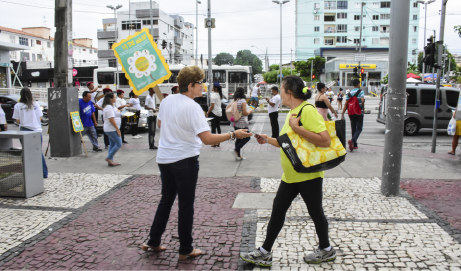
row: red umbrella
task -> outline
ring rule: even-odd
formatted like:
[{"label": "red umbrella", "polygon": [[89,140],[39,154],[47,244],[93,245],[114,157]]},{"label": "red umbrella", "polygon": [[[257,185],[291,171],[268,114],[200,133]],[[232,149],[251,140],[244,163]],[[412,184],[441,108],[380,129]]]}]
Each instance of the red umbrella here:
[{"label": "red umbrella", "polygon": [[268,84],[264,81],[262,81],[257,84]]},{"label": "red umbrella", "polygon": [[421,77],[412,73],[408,73],[410,74],[407,74],[407,80],[409,78],[413,78],[417,79],[421,78]]}]

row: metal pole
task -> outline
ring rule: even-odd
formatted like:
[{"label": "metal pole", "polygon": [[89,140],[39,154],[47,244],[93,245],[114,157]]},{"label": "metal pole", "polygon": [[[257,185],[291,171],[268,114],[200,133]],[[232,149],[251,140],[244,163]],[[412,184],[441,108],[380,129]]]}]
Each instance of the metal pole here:
[{"label": "metal pole", "polygon": [[152,5],[152,0],[150,0],[150,20],[151,28],[150,32],[151,30],[151,35],[153,35],[153,20]]},{"label": "metal pole", "polygon": [[[117,59],[115,59],[116,69],[116,90],[118,90],[119,84],[119,71]],[[115,26],[116,42],[118,42],[118,32],[117,23],[116,12],[117,8],[114,8],[114,12]]]},{"label": "metal pole", "polygon": [[[431,152],[434,153],[436,152],[436,148],[437,126],[437,116],[439,108],[437,108],[437,104],[441,105],[440,104],[440,91],[441,75],[441,71],[442,73],[441,67],[437,68],[437,75],[436,94],[435,98],[436,102],[436,106],[434,106],[434,119],[433,124],[432,145]],[[439,38],[438,45],[438,55],[437,66],[441,66],[442,65],[443,50],[444,32],[445,25],[446,7],[448,0],[442,0],[442,13],[441,18]]]},{"label": "metal pole", "polygon": [[195,56],[195,65],[198,66],[198,62],[197,64],[198,58],[198,0],[196,0],[196,41],[195,48],[196,46],[195,51],[196,51]]},{"label": "metal pole", "polygon": [[[359,52],[361,55],[362,43],[362,39],[363,21],[363,6],[366,4],[362,2],[361,4],[361,8],[360,27],[360,33],[359,48]],[[360,87],[362,87],[362,76],[360,76]],[[361,61],[358,61],[358,67],[360,70],[360,67]]]},{"label": "metal pole", "polygon": [[283,3],[281,2],[279,2],[280,6],[280,68],[279,66],[280,74],[280,87],[283,79],[282,74],[283,67],[282,58],[282,7]]},{"label": "metal pole", "polygon": [[311,62],[311,82],[313,85],[312,73],[313,75],[313,60],[315,59],[312,59]]},{"label": "metal pole", "polygon": [[213,83],[212,68],[212,49],[211,32],[212,28],[211,27],[211,0],[208,0],[208,25],[207,23],[208,31],[208,78],[209,84],[207,94],[207,105],[210,106],[210,95]]},{"label": "metal pole", "polygon": [[407,65],[402,65],[402,63],[407,63],[408,55],[408,45],[410,6],[410,0],[401,0],[399,1],[393,1],[391,6],[390,33],[390,48],[400,48],[397,50],[390,50],[390,59],[389,66],[394,68],[389,70],[389,85],[387,97],[387,108],[388,116],[386,124],[385,142],[384,151],[382,176],[381,193],[386,196],[399,195],[401,169],[403,142],[403,132],[405,115],[406,99],[406,75]]},{"label": "metal pole", "polygon": [[[435,85],[436,83],[435,79],[434,81],[434,76],[435,70],[433,66],[432,71],[432,84]],[[436,38],[436,30],[433,30],[434,34],[434,37],[433,42],[435,42]]]},{"label": "metal pole", "polygon": [[268,59],[267,50],[268,50],[266,46],[265,62],[265,71],[268,72],[269,70]]},{"label": "metal pole", "polygon": [[290,63],[291,71],[291,76],[292,74],[292,54],[293,50],[291,48],[291,59]]},{"label": "metal pole", "polygon": [[[425,2],[425,17],[424,32],[423,49],[424,54],[423,59],[426,57],[426,53],[424,49],[425,45],[424,47],[426,40],[426,31],[427,15],[427,2]],[[423,73],[423,82],[424,84],[425,69],[425,65],[426,64],[422,63]]]},{"label": "metal pole", "polygon": [[449,59],[449,64],[448,66],[446,79],[447,83],[449,83],[450,73],[451,62],[451,58],[449,56],[447,51],[447,56]]}]

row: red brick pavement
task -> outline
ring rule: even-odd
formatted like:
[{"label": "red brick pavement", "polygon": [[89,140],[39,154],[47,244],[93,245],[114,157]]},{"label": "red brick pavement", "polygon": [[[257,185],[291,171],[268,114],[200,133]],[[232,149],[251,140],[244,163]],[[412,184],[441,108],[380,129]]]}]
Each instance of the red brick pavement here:
[{"label": "red brick pavement", "polygon": [[95,269],[99,270],[120,269],[148,269],[153,270],[180,269],[184,270],[237,269],[243,222],[244,210],[231,208],[238,192],[258,192],[250,187],[250,178],[209,178],[199,179],[196,196],[194,230],[194,246],[202,249],[204,255],[178,263],[178,255],[179,241],[177,237],[177,202],[173,208],[163,242],[167,249],[164,253],[143,252],[139,247],[146,240],[159,199],[160,187],[158,176],[140,176],[116,192],[98,202],[76,219],[38,243],[4,265],[0,269],[43,269],[54,270]]},{"label": "red brick pavement", "polygon": [[414,198],[437,213],[439,217],[450,223],[451,226],[461,231],[461,208],[460,210],[461,202],[461,180],[402,180],[401,184],[401,188],[406,190]]}]

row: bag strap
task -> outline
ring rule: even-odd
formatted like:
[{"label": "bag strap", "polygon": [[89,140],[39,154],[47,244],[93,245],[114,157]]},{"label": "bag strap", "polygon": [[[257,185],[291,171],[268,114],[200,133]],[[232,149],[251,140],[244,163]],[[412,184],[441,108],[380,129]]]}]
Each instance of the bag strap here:
[{"label": "bag strap", "polygon": [[[297,116],[297,117],[301,116],[304,106],[305,107],[309,105],[315,108],[312,104],[308,103],[302,107]],[[301,119],[299,122],[299,126],[303,126],[302,121],[301,123]]]},{"label": "bag strap", "polygon": [[361,90],[360,87],[357,92],[356,91],[356,95],[355,93],[354,96],[351,95],[351,93],[354,89],[350,91],[347,95],[349,99],[353,97],[356,97],[360,94]]}]

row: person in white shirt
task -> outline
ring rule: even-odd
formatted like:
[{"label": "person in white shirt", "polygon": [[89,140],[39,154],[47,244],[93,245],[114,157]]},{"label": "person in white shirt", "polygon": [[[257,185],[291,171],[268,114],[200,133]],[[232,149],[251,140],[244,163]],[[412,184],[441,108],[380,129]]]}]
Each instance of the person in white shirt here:
[{"label": "person in white shirt", "polygon": [[122,144],[121,133],[119,129],[121,122],[120,114],[114,106],[116,100],[116,96],[111,92],[107,92],[104,97],[102,106],[103,110],[103,114],[104,124],[103,126],[104,132],[109,138],[110,142],[107,159],[104,159],[108,162],[108,166],[118,166],[121,164],[113,162],[113,158],[116,152],[121,148]]},{"label": "person in white shirt", "polygon": [[349,88],[346,88],[346,95],[349,94],[350,91]]},{"label": "person in white shirt", "polygon": [[255,107],[257,107],[259,100],[260,91],[259,88],[260,84],[257,84],[253,89],[252,91],[250,103]]},{"label": "person in white shirt", "polygon": [[[222,95],[222,88],[220,84],[216,82],[215,82],[213,87],[212,92],[210,99],[210,106],[207,113],[206,112],[206,116],[213,119],[211,120],[212,134],[216,134],[216,132],[221,135],[221,130],[220,123],[222,115],[222,109],[221,105]],[[210,146],[212,147],[218,147],[221,145],[219,144],[215,145]]]},{"label": "person in white shirt", "polygon": [[[20,98],[19,102],[15,104],[12,118],[16,120],[20,127],[20,131],[34,131],[42,133],[41,118],[43,115],[40,106],[38,102],[34,101],[32,94],[29,88],[25,87],[20,91]],[[45,159],[42,152],[42,158],[43,178],[48,178],[48,171]],[[41,140],[42,142],[42,135]],[[40,147],[41,150],[41,144]]]},{"label": "person in white shirt", "polygon": [[145,109],[148,110],[148,115],[147,119],[148,127],[148,135],[149,149],[158,149],[155,145],[156,120],[157,119],[156,114],[157,110],[156,109],[156,101],[155,92],[153,88],[148,88],[149,93],[146,98],[145,105]]},{"label": "person in white shirt", "polygon": [[268,103],[268,112],[272,129],[272,138],[276,138],[279,137],[279,132],[280,132],[279,128],[278,117],[278,112],[280,104],[281,99],[279,93],[278,87],[276,86],[271,87],[271,92],[273,96],[271,99],[265,98]]},{"label": "person in white shirt", "polygon": [[8,125],[7,127],[6,117],[5,113],[1,106],[1,102],[0,105],[0,131],[7,131]]},{"label": "person in white shirt", "polygon": [[132,135],[134,139],[138,139],[143,137],[140,135],[138,135],[138,130],[137,132],[140,114],[141,108],[139,97],[140,96],[136,95],[132,90],[129,95],[130,99],[129,98],[129,103],[136,109],[135,118],[136,123],[132,125]]},{"label": "person in white shirt", "polygon": [[[124,98],[124,91],[122,90],[117,90],[117,97],[116,101],[115,106],[119,111],[120,112],[126,107],[127,107],[131,106],[131,104],[127,104],[126,100]],[[122,117],[120,130],[121,132],[122,143],[124,144],[128,144],[129,143],[125,141],[124,136],[124,132],[126,125],[127,121],[127,117]]]},{"label": "person in white shirt", "polygon": [[[93,104],[94,105],[96,104],[96,100],[97,92],[99,88],[101,88],[103,87],[99,85],[99,86],[95,88],[93,82],[88,82],[86,85],[88,89],[91,94],[91,101]],[[95,117],[97,121],[98,119],[98,110],[95,111]]]},{"label": "person in white shirt", "polygon": [[149,235],[149,240],[140,247],[145,251],[152,250],[158,252],[165,250],[165,246],[161,246],[162,236],[165,230],[172,207],[177,195],[179,204],[178,220],[180,224],[178,228],[179,242],[179,260],[182,261],[190,257],[200,256],[201,251],[192,246],[192,234],[194,211],[195,192],[198,178],[200,150],[203,144],[214,145],[230,139],[250,137],[252,134],[243,129],[223,134],[211,134],[209,126],[199,104],[195,102],[194,98],[202,96],[203,80],[205,76],[204,71],[196,66],[187,66],[180,71],[177,78],[180,94],[170,95],[162,101],[158,116],[158,124],[161,133],[156,160],[160,169],[162,185],[161,192],[162,194]]},{"label": "person in white shirt", "polygon": [[[99,110],[103,111],[103,104],[104,98],[100,98],[94,105],[97,110],[95,111],[96,121],[98,121],[96,112]],[[109,145],[110,143],[109,138],[104,132],[104,139],[105,149],[109,149]],[[113,91],[109,88],[105,88],[104,87],[103,92],[105,98],[105,94],[106,94]],[[102,121],[104,124],[104,120],[102,117]]]}]

